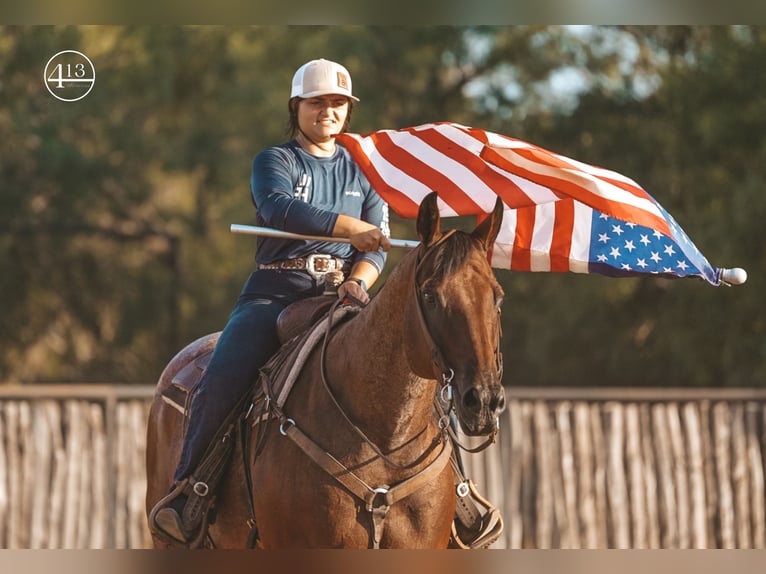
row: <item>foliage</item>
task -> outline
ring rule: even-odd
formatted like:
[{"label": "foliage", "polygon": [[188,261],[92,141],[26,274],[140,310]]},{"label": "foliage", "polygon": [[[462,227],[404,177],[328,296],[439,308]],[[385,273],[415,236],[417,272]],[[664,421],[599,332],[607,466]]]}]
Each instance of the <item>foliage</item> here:
[{"label": "foliage", "polygon": [[[746,267],[751,277],[743,287],[717,289],[689,280],[615,279],[584,275],[497,273],[508,295],[504,315],[507,385],[703,385],[760,386],[766,378],[762,292],[763,251],[757,238],[764,201],[766,96],[762,63],[766,58],[766,30],[759,27],[170,27],[83,27],[5,27],[0,30],[0,373],[0,381],[73,381],[152,382],[175,352],[192,340],[221,327],[252,264],[254,241],[228,233],[229,224],[255,222],[248,184],[251,158],[263,147],[283,141],[290,77],[299,64],[316,57],[336,59],[350,68],[361,103],[354,110],[352,130],[362,132],[447,120],[501,132],[635,178],[671,212],[714,265]],[[81,50],[93,60],[98,75],[94,91],[81,101],[66,104],[49,96],[41,80],[46,60],[63,49]],[[397,237],[414,238],[412,222],[395,219],[393,229]]]}]

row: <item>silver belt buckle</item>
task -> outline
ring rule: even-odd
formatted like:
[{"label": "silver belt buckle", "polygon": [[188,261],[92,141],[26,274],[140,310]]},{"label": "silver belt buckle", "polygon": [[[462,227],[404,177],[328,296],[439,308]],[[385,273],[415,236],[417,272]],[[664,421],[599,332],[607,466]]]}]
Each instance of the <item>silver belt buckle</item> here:
[{"label": "silver belt buckle", "polygon": [[[335,267],[334,260],[331,256],[322,254],[311,254],[306,257],[306,271],[315,278],[318,278],[323,276],[330,271],[333,271]],[[317,261],[323,261],[320,266],[324,265],[324,270],[317,270]]]}]

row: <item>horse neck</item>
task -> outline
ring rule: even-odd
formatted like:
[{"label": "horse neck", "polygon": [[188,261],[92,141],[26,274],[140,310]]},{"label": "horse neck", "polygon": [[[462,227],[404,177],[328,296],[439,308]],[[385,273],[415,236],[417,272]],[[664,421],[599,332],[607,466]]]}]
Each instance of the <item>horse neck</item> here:
[{"label": "horse neck", "polygon": [[400,261],[387,280],[384,287],[359,316],[344,326],[342,336],[335,337],[328,353],[330,357],[344,357],[330,373],[331,381],[345,381],[347,390],[337,383],[333,386],[350,417],[381,447],[396,448],[422,431],[430,420],[436,381],[419,378],[412,370],[408,361],[406,347],[412,335],[407,332],[408,299],[412,296],[415,266],[415,254],[411,254]]}]

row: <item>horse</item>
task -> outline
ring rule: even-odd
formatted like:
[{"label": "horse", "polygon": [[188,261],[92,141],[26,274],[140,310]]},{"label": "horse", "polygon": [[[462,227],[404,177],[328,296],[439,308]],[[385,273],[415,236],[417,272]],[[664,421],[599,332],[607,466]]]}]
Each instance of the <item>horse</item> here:
[{"label": "horse", "polygon": [[[351,318],[325,333],[321,348],[311,351],[282,407],[271,401],[271,416],[279,425],[248,424],[243,456],[235,457],[219,488],[214,521],[209,527],[209,543],[218,548],[245,548],[255,516],[259,548],[448,548],[456,506],[455,484],[444,412],[434,408],[436,396],[452,402],[458,423],[467,436],[494,435],[498,430],[498,416],[505,407],[500,346],[500,311],[504,296],[487,259],[502,222],[503,204],[499,198],[493,211],[470,233],[458,230],[441,231],[436,192],[429,194],[420,205],[416,225],[420,244],[400,260],[376,296]],[[150,410],[147,433],[147,512],[167,493],[180,451],[184,425],[183,416],[161,398],[174,376],[205,349],[215,344],[215,336],[208,336],[178,354],[161,375]],[[167,546],[163,538],[152,532],[155,547]]]}]

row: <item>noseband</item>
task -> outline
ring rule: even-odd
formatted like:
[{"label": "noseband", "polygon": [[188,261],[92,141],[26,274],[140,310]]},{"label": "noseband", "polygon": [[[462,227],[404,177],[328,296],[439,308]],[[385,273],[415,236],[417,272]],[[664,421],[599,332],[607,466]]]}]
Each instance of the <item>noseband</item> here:
[{"label": "noseband", "polygon": [[[453,389],[454,370],[448,364],[439,346],[435,341],[425,317],[423,306],[423,296],[417,280],[419,272],[433,249],[440,245],[448,238],[455,233],[456,229],[450,229],[433,244],[427,247],[417,260],[414,273],[413,286],[415,294],[418,321],[426,343],[430,350],[432,360],[441,378],[439,395],[434,402],[440,418],[440,427],[447,429],[456,445],[468,452],[479,452],[495,442],[499,427],[496,423],[494,430],[488,435],[488,439],[476,448],[469,448],[460,443],[454,428],[448,424],[449,418],[448,413],[454,410]],[[503,361],[500,343],[502,332],[499,317],[500,311],[498,308],[498,318],[495,339],[495,347],[494,352],[496,369],[498,374],[498,378],[502,380],[503,366]],[[446,414],[439,399],[439,398],[448,405]]]}]

